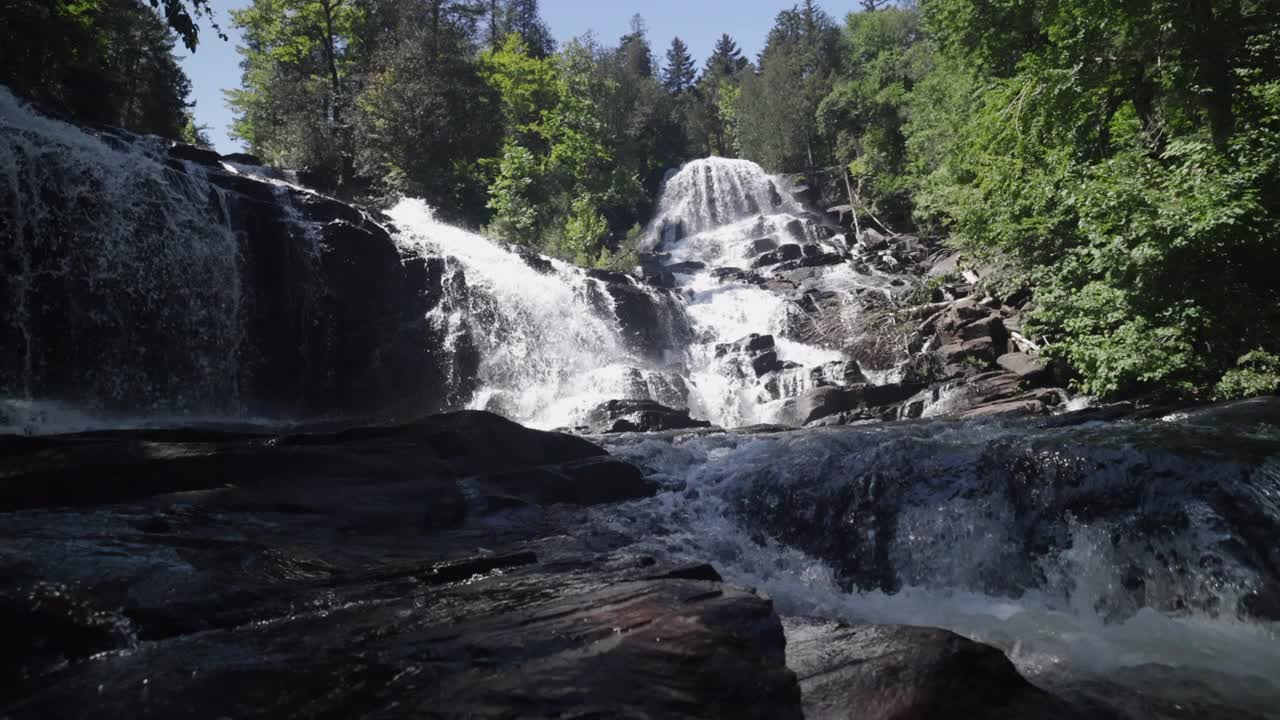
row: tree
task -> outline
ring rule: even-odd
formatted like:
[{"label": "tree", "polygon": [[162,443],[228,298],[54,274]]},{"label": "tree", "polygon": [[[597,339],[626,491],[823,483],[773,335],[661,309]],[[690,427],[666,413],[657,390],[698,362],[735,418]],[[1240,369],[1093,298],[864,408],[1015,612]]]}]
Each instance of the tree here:
[{"label": "tree", "polygon": [[666,65],[663,72],[663,85],[669,94],[677,95],[692,87],[696,79],[697,74],[693,60],[689,53],[687,45],[677,36],[672,42],[670,48],[666,54]]},{"label": "tree", "polygon": [[227,92],[228,103],[237,114],[231,135],[246,141],[252,151],[272,163],[305,169],[335,187],[345,186],[353,179],[354,157],[348,111],[358,91],[359,67],[367,60],[359,40],[366,17],[365,5],[354,0],[255,0],[249,7],[231,12],[233,23],[243,31],[245,45],[239,48],[242,58],[242,88]]},{"label": "tree", "polygon": [[[1037,299],[1031,330],[1049,339],[1046,352],[1067,361],[1081,373],[1080,388],[1103,396],[1154,390],[1202,395],[1242,357],[1280,350],[1280,293],[1266,268],[1280,263],[1280,149],[1272,142],[1280,122],[1280,38],[1274,30],[1274,2],[1178,2],[1154,0],[1115,4],[1092,1],[997,3],[933,0],[923,6],[927,28],[942,51],[937,71],[919,84],[915,115],[908,122],[908,148],[930,147],[930,163],[915,202],[952,232],[952,242],[973,255],[998,261],[1007,270],[999,287],[1032,289]],[[951,98],[957,110],[941,114],[925,100]]]},{"label": "tree", "polygon": [[177,34],[189,51],[195,51],[199,41],[199,29],[197,20],[205,18],[209,20],[213,28],[223,40],[228,39],[221,32],[217,24],[213,19],[213,13],[209,0],[149,0],[151,7],[161,11],[170,27]]},{"label": "tree", "polygon": [[426,199],[444,217],[477,225],[487,214],[486,178],[476,160],[497,155],[501,146],[504,124],[493,120],[502,114],[498,96],[484,78],[485,59],[492,53],[477,55],[474,18],[462,5],[442,6],[437,24],[419,21],[411,11],[401,16],[393,33],[385,33],[364,65],[367,69],[353,109],[353,147],[357,175],[381,199],[389,200],[406,195]]},{"label": "tree", "polygon": [[164,21],[142,0],[15,0],[0,5],[0,81],[21,96],[85,122],[109,124],[172,138],[179,138],[186,123],[190,84],[173,54],[177,38]]},{"label": "tree", "polygon": [[715,46],[711,55],[707,59],[704,71],[704,76],[709,75],[714,76],[717,82],[723,78],[733,76],[747,68],[748,62],[742,55],[737,44],[729,34],[722,34]]},{"label": "tree", "polygon": [[917,10],[886,7],[876,12],[850,13],[842,36],[841,49],[845,68],[836,81],[831,93],[819,104],[817,114],[820,130],[835,141],[835,157],[850,172],[855,204],[879,217],[907,223],[911,216],[911,197],[914,187],[907,147],[906,128],[912,92],[933,66],[932,46],[926,42]]},{"label": "tree", "polygon": [[830,91],[838,62],[839,31],[829,17],[810,0],[778,14],[760,59],[759,75],[743,78],[738,117],[739,140],[744,155],[773,170],[802,170],[824,165],[830,160],[831,150],[829,139],[819,130],[815,115],[819,103]]}]

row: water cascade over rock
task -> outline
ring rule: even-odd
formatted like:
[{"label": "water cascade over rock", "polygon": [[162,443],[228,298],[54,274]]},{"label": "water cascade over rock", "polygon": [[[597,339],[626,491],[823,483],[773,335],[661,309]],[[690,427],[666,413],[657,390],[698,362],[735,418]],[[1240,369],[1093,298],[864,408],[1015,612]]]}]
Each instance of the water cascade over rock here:
[{"label": "water cascade over rock", "polygon": [[795,201],[796,189],[750,162],[712,158],[689,163],[669,176],[633,273],[581,269],[439,222],[423,201],[404,199],[384,214],[361,210],[299,187],[288,172],[120,131],[80,128],[33,113],[0,88],[0,618],[17,630],[1,671],[0,714],[7,716],[232,716],[251,706],[273,716],[401,713],[658,716],[829,717],[854,707],[876,717],[981,717],[1270,718],[1280,706],[1280,401],[1270,398],[1174,413],[1114,407],[1053,416],[1075,406],[1061,373],[1022,332],[1021,306],[977,294],[981,276],[931,240],[848,227]]},{"label": "water cascade over rock", "polygon": [[359,210],[221,160],[216,154],[115,131],[91,132],[34,114],[0,87],[0,327],[0,425],[39,432],[102,425],[113,417],[164,423],[171,420],[414,416],[445,408],[466,392],[467,355],[441,353],[446,340],[428,318],[448,296],[443,257],[404,256],[383,227]]}]

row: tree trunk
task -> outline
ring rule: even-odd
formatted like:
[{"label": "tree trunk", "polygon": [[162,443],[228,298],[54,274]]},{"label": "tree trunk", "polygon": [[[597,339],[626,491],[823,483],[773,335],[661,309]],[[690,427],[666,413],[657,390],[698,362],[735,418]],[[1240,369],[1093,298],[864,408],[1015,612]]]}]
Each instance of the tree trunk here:
[{"label": "tree trunk", "polygon": [[[1197,80],[1208,90],[1201,97],[1201,104],[1206,113],[1215,146],[1225,149],[1234,131],[1233,82],[1229,60],[1235,39],[1230,37],[1223,17],[1215,15],[1212,0],[1190,0],[1189,7],[1197,37],[1188,39],[1196,69]],[[1226,2],[1223,9],[1226,14],[1239,14],[1238,6]]]}]

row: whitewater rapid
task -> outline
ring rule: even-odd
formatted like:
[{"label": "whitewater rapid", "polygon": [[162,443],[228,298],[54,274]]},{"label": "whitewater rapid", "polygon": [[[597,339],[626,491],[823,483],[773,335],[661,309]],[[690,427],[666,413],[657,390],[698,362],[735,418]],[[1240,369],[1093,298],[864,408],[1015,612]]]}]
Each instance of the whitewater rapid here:
[{"label": "whitewater rapid", "polygon": [[[1173,466],[1198,475],[1196,486],[1221,482],[1223,491],[1264,499],[1275,510],[1280,498],[1280,427],[1206,413],[1141,424],[1039,430],[1026,421],[930,421],[873,427],[675,437],[625,436],[606,439],[606,449],[641,466],[665,488],[657,497],[592,512],[591,521],[600,531],[634,539],[634,550],[677,561],[710,562],[729,580],[767,592],[782,614],[876,623],[943,627],[1002,648],[1031,681],[1056,691],[1126,709],[1139,718],[1189,718],[1236,708],[1272,718],[1280,709],[1280,623],[1237,616],[1242,597],[1267,585],[1265,571],[1232,558],[1235,533],[1204,491],[1171,481],[1168,469],[1152,466],[1151,449],[1179,442],[1218,448],[1237,444],[1241,427],[1264,433],[1271,456],[1250,479],[1238,478],[1228,461],[1215,468],[1212,450],[1185,449]],[[1023,453],[1039,453],[1044,464],[1036,482],[1048,484],[1057,464],[1094,468],[1074,483],[1099,488],[1120,507],[1095,517],[1029,515],[998,481],[1007,460]],[[1140,530],[1160,516],[1151,501],[1124,508],[1124,483],[1190,510],[1188,524],[1171,537]],[[1023,534],[1029,521],[1049,535],[1048,547],[1028,542]],[[847,505],[844,519],[823,516]],[[1144,583],[1140,596],[1132,593],[1135,575]]]}]

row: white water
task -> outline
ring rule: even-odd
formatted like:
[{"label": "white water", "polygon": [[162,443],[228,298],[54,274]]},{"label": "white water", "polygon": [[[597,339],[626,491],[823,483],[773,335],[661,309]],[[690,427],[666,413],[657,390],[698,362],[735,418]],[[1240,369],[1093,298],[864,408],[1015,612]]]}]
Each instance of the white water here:
[{"label": "white water", "polygon": [[[1002,648],[1025,675],[1045,687],[1090,695],[1138,710],[1137,717],[1199,717],[1198,707],[1238,708],[1271,717],[1280,711],[1280,624],[1238,620],[1230,607],[1258,580],[1249,572],[1228,567],[1226,579],[1194,576],[1183,580],[1187,588],[1204,582],[1214,586],[1225,611],[1167,613],[1140,606],[1116,615],[1124,561],[1116,556],[1109,524],[1069,521],[1067,547],[1038,560],[1044,584],[1016,595],[984,591],[981,586],[1009,570],[1014,553],[1024,560],[1028,549],[1014,539],[1015,521],[1000,496],[946,494],[902,514],[888,553],[907,583],[897,592],[849,590],[830,564],[773,539],[741,503],[762,490],[815,495],[816,504],[850,472],[890,470],[884,481],[891,484],[895,442],[903,453],[926,458],[908,472],[935,472],[946,478],[957,466],[956,454],[979,453],[986,443],[1020,439],[1026,428],[960,423],[861,431],[850,429],[764,435],[720,435],[676,439],[620,438],[608,445],[610,452],[639,464],[667,489],[654,498],[592,512],[592,520],[599,528],[635,539],[631,549],[674,560],[712,563],[728,580],[760,589],[774,599],[781,613],[861,622],[938,626]],[[1194,558],[1221,540],[1212,517],[1193,515],[1192,525],[1158,547]],[[875,534],[851,519],[838,532]],[[1280,472],[1270,473],[1274,491],[1280,491]],[[1173,592],[1153,582],[1148,592]],[[1280,470],[1280,455],[1271,462]]]},{"label": "white water", "polygon": [[[671,263],[696,262],[704,264],[706,269],[675,275],[677,287],[685,292],[688,313],[699,340],[690,350],[690,376],[695,394],[690,406],[721,427],[737,427],[776,420],[779,401],[761,397],[755,379],[717,361],[715,345],[734,342],[753,333],[774,335],[779,360],[803,366],[786,385],[785,397],[792,397],[809,388],[807,369],[846,358],[839,352],[783,339],[790,302],[779,292],[737,280],[722,281],[711,274],[716,268],[748,268],[760,252],[754,243],[769,237],[776,244],[816,244],[819,238],[802,207],[790,197],[782,180],[768,176],[758,165],[744,160],[709,158],[688,163],[668,180],[647,237],[657,248],[670,254]],[[670,229],[678,226],[684,235],[676,239]]]},{"label": "white water", "polygon": [[[779,360],[801,366],[783,377],[784,396],[793,396],[812,386],[809,369],[846,358],[839,352],[783,339],[790,302],[780,293],[744,282],[718,280],[711,274],[716,268],[747,267],[760,252],[752,243],[766,237],[785,243],[817,244],[820,238],[799,204],[778,190],[784,184],[748,161],[713,158],[689,163],[669,179],[649,234],[657,238],[664,227],[681,226],[687,234],[662,244],[670,263],[697,262],[706,267],[676,274],[676,287],[696,337],[688,347],[672,348],[662,363],[639,356],[625,341],[603,284],[576,267],[552,260],[552,273],[540,272],[518,255],[479,235],[437,221],[429,207],[419,200],[403,200],[390,211],[401,244],[412,251],[450,256],[470,287],[436,312],[434,319],[459,339],[469,330],[480,356],[479,391],[470,406],[492,410],[537,428],[566,427],[579,423],[591,408],[610,399],[643,398],[689,407],[693,414],[729,428],[774,420],[779,401],[762,395],[754,375],[716,359],[717,344],[734,342],[753,333],[774,335]],[[687,381],[689,396],[660,392],[654,385],[669,385],[672,373]]]},{"label": "white water", "polygon": [[[167,411],[198,405],[234,413],[238,408],[238,347],[243,337],[238,243],[227,221],[225,197],[203,180],[202,169],[190,165],[183,174],[166,166],[161,143],[109,143],[67,124],[32,113],[0,86],[0,215],[7,220],[0,260],[9,271],[0,285],[0,301],[10,309],[1,319],[16,342],[4,352],[20,359],[17,395],[30,400],[49,371],[42,365],[56,355],[61,363],[84,352],[83,376],[65,379],[83,395],[66,400],[91,400],[92,405],[130,404],[140,411]],[[68,318],[49,300],[54,298],[72,308],[77,301],[94,304]],[[165,385],[162,377],[170,371],[187,379],[180,385]],[[65,342],[60,348],[46,345],[54,339]]]},{"label": "white water", "polygon": [[404,200],[389,212],[404,246],[423,253],[447,255],[463,273],[468,289],[441,306],[433,320],[452,330],[451,336],[460,337],[464,323],[470,330],[480,356],[480,387],[472,407],[491,410],[535,427],[549,428],[573,425],[598,404],[611,399],[636,398],[635,379],[637,371],[646,389],[659,381],[657,368],[628,350],[601,282],[587,276],[582,270],[557,260],[551,260],[552,273],[539,272],[519,256],[483,237],[437,221],[429,207],[420,200]]}]

